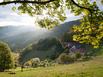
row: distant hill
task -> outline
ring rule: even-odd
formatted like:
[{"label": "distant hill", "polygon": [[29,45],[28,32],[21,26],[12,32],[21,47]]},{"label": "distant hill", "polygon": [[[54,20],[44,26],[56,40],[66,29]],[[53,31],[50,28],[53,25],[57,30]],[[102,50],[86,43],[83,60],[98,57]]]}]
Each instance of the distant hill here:
[{"label": "distant hill", "polygon": [[77,25],[81,24],[80,23],[80,20],[76,20],[74,21],[66,22],[53,28],[52,31],[52,35],[58,37],[60,37],[64,35],[64,33],[72,31],[71,30],[72,26]]},{"label": "distant hill", "polygon": [[24,62],[30,59],[35,57],[39,57],[41,59],[47,59],[45,58],[53,59],[57,58],[64,50],[64,49],[61,44],[59,40],[57,39],[60,39],[64,34],[65,33],[70,31],[72,26],[73,26],[75,22],[76,25],[80,24],[79,21],[73,21],[71,22],[67,22],[58,26],[57,26],[51,30],[51,33],[48,33],[51,35],[47,38],[46,38],[39,40],[40,41],[36,44],[34,44],[27,46],[24,50],[23,48],[23,52],[21,54],[21,61],[19,62]]},{"label": "distant hill", "polygon": [[40,40],[37,44],[34,44],[27,46],[29,47],[24,48],[22,52],[21,51],[21,55],[20,62],[25,62],[30,59],[33,58],[38,57],[42,60],[46,59],[46,58],[50,59],[54,59],[58,57],[63,51],[64,50],[60,42],[58,42],[60,41],[55,38],[47,38],[45,39]]},{"label": "distant hill", "polygon": [[36,43],[41,39],[42,39],[50,37],[54,37],[58,38],[56,37],[61,37],[63,34],[71,29],[71,26],[76,25],[78,25],[80,23],[79,20],[75,20],[77,21],[66,22],[53,28],[52,30],[42,29],[35,29],[35,27],[31,27],[27,26],[26,27],[22,26],[10,26],[0,27],[0,40],[7,42],[13,50],[22,49],[28,45],[32,43]]},{"label": "distant hill", "polygon": [[31,27],[27,26],[26,27],[22,26],[7,26],[5,27],[0,27],[0,40],[7,42],[11,47],[13,50],[20,49],[21,49],[27,46],[28,44],[33,43],[37,43],[37,41],[43,38],[48,37],[48,33],[51,33],[49,31],[45,29],[46,30],[42,29],[35,29],[35,27]]}]

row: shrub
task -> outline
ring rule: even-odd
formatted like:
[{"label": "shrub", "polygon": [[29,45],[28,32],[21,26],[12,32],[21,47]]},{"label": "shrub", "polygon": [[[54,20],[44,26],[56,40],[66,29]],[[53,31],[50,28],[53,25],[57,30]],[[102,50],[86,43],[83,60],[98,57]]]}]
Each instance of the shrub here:
[{"label": "shrub", "polygon": [[74,62],[75,58],[74,57],[69,55],[70,54],[63,53],[59,56],[58,61],[59,63],[66,64],[73,62]]},{"label": "shrub", "polygon": [[83,56],[82,59],[83,61],[87,61],[91,59],[91,56]]},{"label": "shrub", "polygon": [[26,62],[25,61],[24,66],[28,67],[32,67],[32,62],[30,60]]},{"label": "shrub", "polygon": [[31,58],[32,66],[32,67],[36,67],[39,66],[40,62],[40,59],[38,58],[33,58],[32,60]]},{"label": "shrub", "polygon": [[24,66],[29,67],[38,67],[40,63],[40,59],[38,58],[33,58],[24,63]]},{"label": "shrub", "polygon": [[46,67],[51,65],[48,59],[44,59],[46,60],[40,62],[40,66]]},{"label": "shrub", "polygon": [[82,54],[80,52],[76,52],[75,55],[76,60],[77,59],[81,58]]}]

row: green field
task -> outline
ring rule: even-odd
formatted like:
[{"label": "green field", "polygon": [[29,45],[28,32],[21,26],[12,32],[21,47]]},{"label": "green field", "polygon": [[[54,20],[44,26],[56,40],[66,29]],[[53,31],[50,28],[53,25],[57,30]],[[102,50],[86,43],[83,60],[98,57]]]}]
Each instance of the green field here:
[{"label": "green field", "polygon": [[29,68],[24,70],[24,72],[21,72],[19,68],[18,68],[14,71],[16,71],[16,74],[10,74],[10,72],[0,72],[0,77],[103,77],[103,56],[97,56],[99,57],[95,57],[93,60],[82,62],[72,64],[64,65],[59,65],[48,67],[40,67],[32,69],[31,67],[31,69]]}]

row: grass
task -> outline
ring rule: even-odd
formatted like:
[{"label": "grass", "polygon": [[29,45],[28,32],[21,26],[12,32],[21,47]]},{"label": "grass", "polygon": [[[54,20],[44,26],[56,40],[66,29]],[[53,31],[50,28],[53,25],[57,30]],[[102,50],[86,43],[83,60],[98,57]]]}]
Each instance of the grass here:
[{"label": "grass", "polygon": [[42,67],[34,68],[35,69],[29,68],[24,70],[24,72],[22,72],[21,73],[20,68],[18,68],[15,70],[16,74],[9,74],[9,72],[0,72],[0,77],[103,77],[103,56],[99,56],[93,59],[93,60],[82,62],[72,64],[66,65],[59,65],[48,67],[44,67],[46,68]]}]

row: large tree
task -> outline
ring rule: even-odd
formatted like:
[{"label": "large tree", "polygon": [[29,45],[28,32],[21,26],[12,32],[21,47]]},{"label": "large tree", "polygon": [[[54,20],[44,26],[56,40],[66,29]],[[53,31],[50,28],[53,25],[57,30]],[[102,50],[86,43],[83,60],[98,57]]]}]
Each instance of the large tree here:
[{"label": "large tree", "polygon": [[96,1],[99,2],[103,3],[103,0],[3,0],[3,2],[0,2],[0,5],[15,4],[19,3],[20,4],[16,7],[11,8],[14,10],[18,9],[20,13],[27,13],[32,16],[38,17],[38,19],[40,18],[37,16],[41,16],[43,17],[39,17],[43,19],[41,19],[37,21],[42,27],[51,28],[58,24],[66,19],[65,9],[66,10],[70,9],[69,10],[76,15],[82,15],[81,24],[80,26],[74,26],[73,29],[74,34],[73,36],[73,40],[76,41],[83,43],[90,44],[94,46],[95,48],[99,46],[101,44],[103,37],[103,11],[99,9],[99,7],[97,5]]},{"label": "large tree", "polygon": [[13,67],[13,63],[10,47],[9,49],[8,45],[2,42],[0,42],[0,71],[5,71],[3,70],[9,69]]}]

